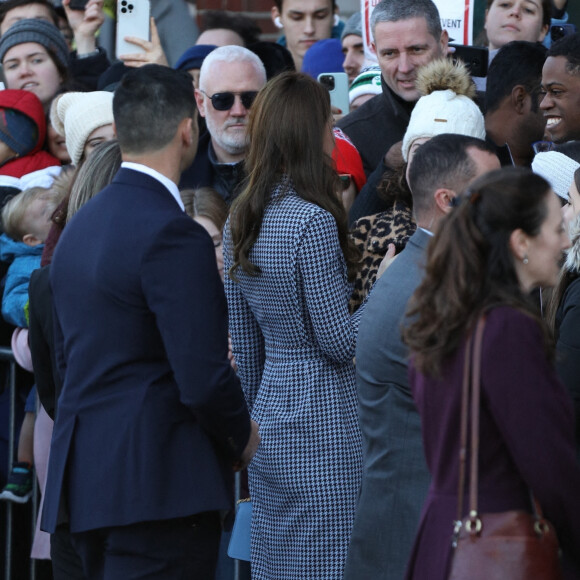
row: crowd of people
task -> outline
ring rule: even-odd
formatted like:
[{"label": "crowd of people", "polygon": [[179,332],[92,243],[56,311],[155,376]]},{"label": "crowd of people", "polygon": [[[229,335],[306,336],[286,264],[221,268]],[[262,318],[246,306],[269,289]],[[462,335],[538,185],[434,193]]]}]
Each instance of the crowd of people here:
[{"label": "crowd of people", "polygon": [[[251,528],[245,531],[251,561],[238,563],[237,577],[259,580],[380,579],[446,580],[452,569],[463,517],[485,521],[467,500],[476,476],[480,514],[541,510],[558,535],[561,579],[580,579],[580,406],[578,309],[580,297],[580,35],[569,30],[563,0],[487,0],[482,41],[489,49],[488,75],[478,79],[455,57],[433,0],[380,0],[370,18],[372,63],[364,51],[361,13],[342,22],[334,0],[275,0],[271,19],[282,35],[278,43],[260,41],[260,30],[248,17],[226,12],[209,13],[198,39],[167,35],[169,16],[153,1],[150,38],[131,39],[137,50],[113,62],[101,36],[109,6],[102,0],[89,0],[83,11],[46,0],[6,0],[0,4],[0,56],[6,90],[0,91],[0,160],[2,312],[14,359],[34,379],[21,388],[22,414],[17,448],[0,500],[27,504],[37,476],[41,501],[31,558],[51,560],[51,579],[66,580],[145,578],[232,579],[234,561],[225,554],[235,516],[234,476],[252,507]],[[479,362],[477,466],[463,481],[465,371],[472,358]],[[348,77],[350,111],[338,110],[317,75],[343,72]],[[184,19],[180,1],[173,18]],[[483,333],[472,348],[476,326]]]}]

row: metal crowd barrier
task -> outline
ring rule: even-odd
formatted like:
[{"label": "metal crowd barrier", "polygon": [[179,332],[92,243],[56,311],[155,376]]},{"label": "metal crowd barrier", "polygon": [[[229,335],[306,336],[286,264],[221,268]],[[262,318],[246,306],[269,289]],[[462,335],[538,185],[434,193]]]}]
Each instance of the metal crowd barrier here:
[{"label": "metal crowd barrier", "polygon": [[[16,577],[13,572],[13,557],[15,548],[14,539],[14,504],[9,501],[0,501],[0,510],[5,510],[4,546],[5,550],[4,571],[3,580],[37,580],[36,560],[30,558],[30,550],[34,536],[38,511],[38,486],[35,474],[34,479],[34,488],[32,499],[30,529],[31,533],[27,548],[29,561],[28,578]],[[7,473],[10,473],[14,459],[16,445],[19,434],[16,429],[16,409],[17,391],[16,364],[11,348],[0,347],[0,362],[8,363],[6,375],[0,378],[5,380],[5,388],[9,388],[9,443]],[[240,498],[240,474],[237,472],[235,482],[235,502]],[[234,560],[233,580],[240,580],[240,561]]]},{"label": "metal crowd barrier", "polygon": [[[14,459],[15,445],[19,434],[16,430],[16,399],[17,395],[16,364],[11,348],[0,347],[0,361],[8,364],[5,380],[5,388],[9,388],[9,436],[7,473],[10,473]],[[15,547],[13,535],[14,527],[14,504],[9,501],[2,501],[0,509],[5,510],[4,551],[4,580],[27,580],[23,578],[15,578],[13,574],[13,554]],[[38,492],[37,481],[35,475],[33,491],[30,528],[31,532],[28,548],[29,555],[36,524],[36,517],[38,510]],[[28,554],[29,562],[29,571],[28,580],[36,580],[36,563]]]}]

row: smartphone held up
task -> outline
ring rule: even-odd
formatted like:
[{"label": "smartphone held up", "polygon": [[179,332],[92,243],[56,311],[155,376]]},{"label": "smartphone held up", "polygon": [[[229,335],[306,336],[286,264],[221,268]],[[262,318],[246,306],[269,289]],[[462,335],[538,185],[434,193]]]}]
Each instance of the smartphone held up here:
[{"label": "smartphone held up", "polygon": [[148,41],[150,40],[150,4],[149,0],[117,0],[117,7],[116,48],[116,55],[118,59],[120,55],[139,53],[145,52],[143,48],[125,40],[128,37],[134,37]]}]

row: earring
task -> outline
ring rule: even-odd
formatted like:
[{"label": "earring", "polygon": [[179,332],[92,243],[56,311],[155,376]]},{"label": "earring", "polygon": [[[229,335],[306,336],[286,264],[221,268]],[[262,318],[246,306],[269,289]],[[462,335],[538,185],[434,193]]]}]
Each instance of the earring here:
[{"label": "earring", "polygon": [[334,15],[333,22],[333,26],[338,26],[340,22],[340,18],[339,18],[338,14],[335,13]]},{"label": "earring", "polygon": [[522,261],[523,264],[526,265],[530,262],[529,261],[527,254],[525,255],[524,256],[524,257]]},{"label": "earring", "polygon": [[274,18],[274,24],[276,28],[281,29],[283,28],[283,25],[279,16],[278,16]]}]

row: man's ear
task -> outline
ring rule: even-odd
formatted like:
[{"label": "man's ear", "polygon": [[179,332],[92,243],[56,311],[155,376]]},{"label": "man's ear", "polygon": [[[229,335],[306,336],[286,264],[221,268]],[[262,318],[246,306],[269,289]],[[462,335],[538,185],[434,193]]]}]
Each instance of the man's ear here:
[{"label": "man's ear", "polygon": [[280,13],[277,6],[273,6],[271,9],[271,17],[272,21],[277,28],[278,28],[276,21],[276,18],[280,18]]},{"label": "man's ear", "polygon": [[518,114],[524,114],[526,111],[526,97],[530,97],[524,86],[520,85],[513,86],[511,93],[511,99],[512,107],[516,112]]},{"label": "man's ear", "polygon": [[113,121],[112,125],[113,131],[115,135],[116,138],[117,136],[117,134],[116,123]]},{"label": "man's ear", "polygon": [[447,30],[443,28],[440,39],[441,54],[445,56],[447,53],[449,40],[449,36]]},{"label": "man's ear", "polygon": [[377,54],[376,45],[374,41],[375,40],[373,40],[370,45],[370,51],[374,54],[378,56]]},{"label": "man's ear", "polygon": [[205,117],[205,101],[204,96],[199,89],[195,89],[194,91],[197,108],[199,112],[200,116]]},{"label": "man's ear", "polygon": [[436,190],[434,196],[435,202],[439,210],[443,213],[448,213],[451,208],[452,199],[456,197],[456,193],[452,190],[447,188],[440,188]]},{"label": "man's ear", "polygon": [[193,125],[195,121],[192,117],[187,117],[182,120],[180,124],[179,128],[181,139],[185,146],[190,147],[193,142],[195,133]]}]

